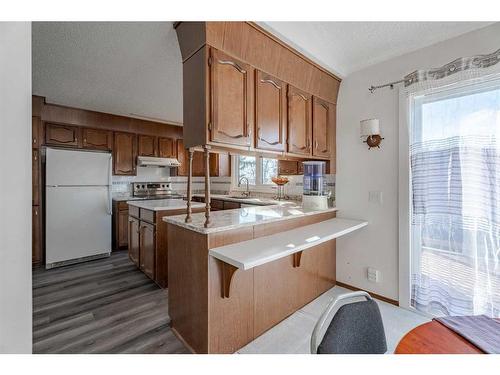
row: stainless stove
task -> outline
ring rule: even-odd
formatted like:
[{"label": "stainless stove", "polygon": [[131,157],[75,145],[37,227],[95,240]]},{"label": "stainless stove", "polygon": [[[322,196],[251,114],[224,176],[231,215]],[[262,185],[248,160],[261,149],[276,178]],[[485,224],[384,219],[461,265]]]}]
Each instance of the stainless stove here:
[{"label": "stainless stove", "polygon": [[171,189],[171,184],[167,182],[136,182],[132,184],[133,186],[133,196],[138,197],[152,199],[182,199],[182,195],[175,192]]}]

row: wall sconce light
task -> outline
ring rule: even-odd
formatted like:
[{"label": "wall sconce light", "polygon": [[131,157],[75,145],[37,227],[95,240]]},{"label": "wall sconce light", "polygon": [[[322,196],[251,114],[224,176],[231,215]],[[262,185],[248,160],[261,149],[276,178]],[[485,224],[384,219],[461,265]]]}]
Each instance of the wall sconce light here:
[{"label": "wall sconce light", "polygon": [[380,136],[380,128],[378,119],[369,119],[360,121],[360,137],[367,137],[364,142],[368,145],[370,149],[375,147],[380,148],[380,143],[384,138]]}]

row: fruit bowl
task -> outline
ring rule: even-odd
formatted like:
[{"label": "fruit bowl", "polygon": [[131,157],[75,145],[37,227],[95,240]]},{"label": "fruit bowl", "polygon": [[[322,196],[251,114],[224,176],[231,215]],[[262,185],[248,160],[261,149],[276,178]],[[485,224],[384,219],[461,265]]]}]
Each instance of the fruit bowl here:
[{"label": "fruit bowl", "polygon": [[277,177],[272,177],[272,182],[276,184],[277,185],[281,186],[287,184],[289,181],[290,180],[286,177],[280,176],[275,176]]}]

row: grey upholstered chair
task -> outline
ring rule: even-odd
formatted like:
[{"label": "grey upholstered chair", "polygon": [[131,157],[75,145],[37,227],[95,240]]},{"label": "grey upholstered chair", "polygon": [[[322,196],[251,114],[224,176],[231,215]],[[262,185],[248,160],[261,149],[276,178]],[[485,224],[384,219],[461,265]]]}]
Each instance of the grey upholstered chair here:
[{"label": "grey upholstered chair", "polygon": [[[318,321],[313,331],[311,339],[311,353],[316,354],[382,354],[387,351],[386,339],[380,311],[377,304],[368,293],[360,291],[340,295],[336,299],[332,300]],[[324,335],[320,334],[324,329],[325,323],[332,313],[344,300],[357,298],[355,297],[364,297],[367,301],[353,302],[343,304],[334,315]]]}]

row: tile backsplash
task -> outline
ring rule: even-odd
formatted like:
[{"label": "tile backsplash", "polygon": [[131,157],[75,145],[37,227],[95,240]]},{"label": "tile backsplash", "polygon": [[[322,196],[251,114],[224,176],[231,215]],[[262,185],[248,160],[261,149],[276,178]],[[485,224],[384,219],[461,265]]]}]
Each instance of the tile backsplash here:
[{"label": "tile backsplash", "polygon": [[[170,182],[173,190],[181,194],[186,194],[187,188],[187,177],[170,176],[170,168],[140,167],[137,170],[137,176],[113,176],[113,193],[120,195],[131,194],[131,182]],[[285,194],[296,199],[301,199],[303,188],[303,175],[288,176],[289,182],[285,187]],[[227,194],[231,189],[231,177],[211,177],[211,190],[212,194]],[[204,177],[193,177],[192,187],[193,193],[204,193]],[[331,191],[333,196],[335,196],[335,174],[326,175],[327,189]]]},{"label": "tile backsplash", "polygon": [[[187,177],[170,176],[170,168],[144,167],[137,167],[137,176],[112,176],[113,185],[112,190],[114,194],[120,195],[131,194],[131,182],[170,182],[173,190],[181,194],[185,194],[187,190]],[[231,177],[211,177],[211,191],[215,194],[224,194],[230,191]],[[204,191],[204,177],[193,177],[192,182],[192,187],[193,193],[200,193]]]}]

